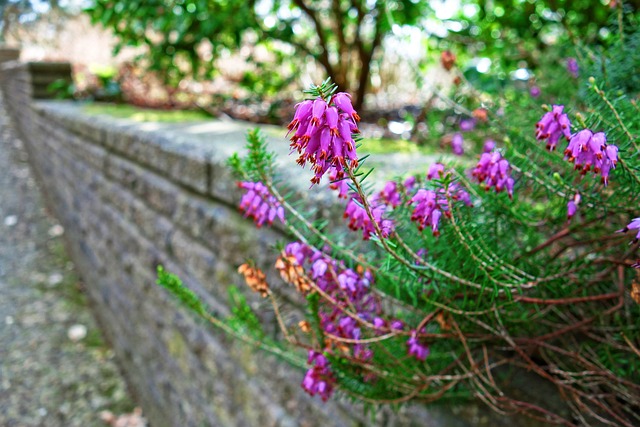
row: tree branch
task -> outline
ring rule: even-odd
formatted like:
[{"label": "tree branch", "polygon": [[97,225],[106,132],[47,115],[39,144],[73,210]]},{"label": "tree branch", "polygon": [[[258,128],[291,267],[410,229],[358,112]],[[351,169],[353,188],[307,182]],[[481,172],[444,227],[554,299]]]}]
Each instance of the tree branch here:
[{"label": "tree branch", "polygon": [[303,0],[293,0],[294,4],[300,8],[311,20],[316,28],[316,32],[321,50],[317,58],[320,63],[325,69],[334,82],[336,81],[336,75],[334,66],[331,64],[328,53],[328,44],[324,30],[315,10],[311,9]]}]

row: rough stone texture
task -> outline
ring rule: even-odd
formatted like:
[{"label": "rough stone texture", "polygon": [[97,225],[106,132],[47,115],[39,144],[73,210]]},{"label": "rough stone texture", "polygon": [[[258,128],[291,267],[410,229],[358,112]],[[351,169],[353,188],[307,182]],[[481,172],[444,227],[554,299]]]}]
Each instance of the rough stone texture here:
[{"label": "rough stone texture", "polygon": [[225,313],[226,285],[239,281],[233,271],[250,253],[251,246],[263,252],[274,242],[275,233],[257,234],[231,206],[232,199],[218,200],[209,195],[210,177],[215,147],[197,140],[194,146],[186,139],[172,138],[165,127],[149,130],[145,126],[84,116],[74,106],[59,102],[32,102],[29,68],[22,63],[4,64],[3,88],[15,122],[27,146],[31,161],[50,206],[64,226],[71,254],[84,280],[98,319],[148,417],[154,426],[333,424],[338,414],[348,426],[353,418],[336,404],[319,405],[299,390],[300,374],[249,347],[240,344],[202,324],[186,313],[155,282],[155,268],[159,263],[178,274],[220,312]]},{"label": "rough stone texture", "polygon": [[[243,219],[235,207],[239,194],[224,165],[228,156],[242,148],[247,127],[234,123],[214,121],[184,125],[136,122],[86,115],[72,102],[33,101],[29,66],[13,62],[0,66],[0,81],[14,120],[29,151],[31,165],[38,176],[50,206],[64,226],[69,249],[83,279],[97,317],[130,384],[153,426],[295,426],[336,426],[369,425],[375,421],[345,403],[333,401],[324,404],[305,395],[299,386],[303,372],[280,363],[271,357],[230,338],[195,319],[154,283],[156,266],[160,264],[176,273],[218,313],[226,314],[227,286],[241,283],[235,269],[248,258],[255,258],[260,265],[272,264],[267,254],[279,235],[277,228],[259,231]],[[381,410],[374,423],[380,425],[434,425],[461,426],[485,424],[514,425],[513,420],[496,418],[475,406],[450,409],[432,408],[411,407],[398,414]],[[289,180],[307,189],[307,177],[300,172]],[[288,144],[281,139],[272,147],[280,154],[288,153]],[[414,157],[407,167],[412,169],[426,160]],[[280,161],[294,163],[285,154]],[[255,297],[249,300],[261,307]]]},{"label": "rough stone texture", "polygon": [[65,253],[62,235],[65,231],[46,211],[30,171],[23,145],[15,136],[8,125],[5,109],[0,95],[0,293],[0,409],[0,425],[4,427],[33,426],[70,427],[96,427],[105,426],[100,417],[100,411],[108,410],[117,414],[130,411],[133,406],[124,382],[114,362],[114,352],[104,345],[100,330],[91,316],[75,269]]}]

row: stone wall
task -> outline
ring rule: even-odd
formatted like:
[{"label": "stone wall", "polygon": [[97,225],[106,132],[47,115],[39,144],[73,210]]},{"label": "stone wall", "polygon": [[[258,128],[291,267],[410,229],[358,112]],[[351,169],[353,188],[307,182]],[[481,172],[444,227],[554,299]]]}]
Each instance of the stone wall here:
[{"label": "stone wall", "polygon": [[6,62],[18,60],[20,56],[20,49],[15,47],[8,46],[0,43],[0,64]]},{"label": "stone wall", "polygon": [[[240,195],[224,163],[231,153],[242,150],[247,127],[236,123],[210,121],[187,124],[142,123],[86,114],[79,103],[35,100],[34,81],[44,80],[37,73],[50,73],[47,67],[11,62],[0,65],[0,87],[14,123],[29,152],[29,158],[50,208],[64,226],[69,250],[83,281],[95,314],[116,354],[126,379],[153,426],[320,426],[391,425],[470,426],[482,419],[493,425],[519,425],[508,419],[497,419],[474,406],[457,407],[455,416],[449,409],[413,407],[399,413],[380,411],[375,422],[358,408],[339,401],[321,402],[306,395],[300,387],[304,371],[275,360],[272,356],[232,339],[186,312],[154,281],[158,263],[177,274],[220,315],[227,314],[227,289],[230,284],[244,285],[235,269],[249,257],[265,268],[273,264],[272,244],[284,235],[276,228],[258,230],[237,212]],[[272,324],[270,305],[250,294],[251,304]],[[288,147],[279,128],[274,149],[291,165],[295,160],[287,157]],[[401,163],[406,167],[424,166],[426,160],[415,156]],[[288,179],[307,188],[308,175]],[[318,199],[316,205],[330,208],[330,204]],[[396,165],[400,160],[387,156]]]},{"label": "stone wall", "polygon": [[[303,372],[282,364],[260,351],[235,341],[185,312],[155,281],[155,267],[161,263],[181,277],[219,313],[226,314],[226,285],[240,282],[235,270],[250,255],[263,262],[278,233],[269,230],[258,232],[236,211],[237,193],[223,163],[231,148],[242,146],[242,134],[226,131],[223,123],[215,130],[208,129],[207,138],[171,135],[168,126],[146,131],[145,125],[88,116],[70,102],[33,102],[30,67],[26,64],[7,63],[1,71],[5,101],[28,148],[31,163],[40,180],[49,205],[64,226],[70,251],[83,280],[97,317],[115,351],[126,378],[154,426],[289,425],[350,425],[357,420],[335,402],[324,405],[306,396],[299,387]],[[197,124],[183,132],[197,132]]]}]

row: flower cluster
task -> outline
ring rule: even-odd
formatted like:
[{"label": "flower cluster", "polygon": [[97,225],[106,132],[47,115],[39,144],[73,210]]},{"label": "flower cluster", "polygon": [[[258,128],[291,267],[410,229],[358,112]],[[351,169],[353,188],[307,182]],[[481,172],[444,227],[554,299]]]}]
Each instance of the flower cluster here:
[{"label": "flower cluster", "polygon": [[[396,319],[385,319],[380,302],[371,290],[374,283],[374,277],[370,271],[362,268],[352,269],[328,255],[328,249],[318,250],[300,242],[293,242],[286,246],[276,265],[285,281],[296,285],[299,291],[307,294],[315,287],[328,298],[323,298],[319,301],[318,312],[319,323],[324,335],[324,351],[332,353],[336,350],[356,361],[369,362],[374,355],[368,343],[364,341],[366,327],[377,335],[394,331],[402,334],[404,323]],[[330,364],[326,357],[316,351],[310,351],[308,364],[314,364],[308,371],[302,384],[303,388],[312,395],[319,394],[324,400],[331,395],[335,379],[330,369]],[[407,353],[423,361],[428,356],[428,349],[414,331],[407,342]]]},{"label": "flower cluster", "polygon": [[440,179],[444,177],[445,173],[445,166],[441,163],[435,163],[430,166],[426,176],[428,180]]},{"label": "flower cluster", "polygon": [[536,125],[536,138],[539,140],[547,140],[547,147],[550,151],[554,150],[561,136],[564,136],[568,141],[571,137],[570,126],[571,125],[567,114],[563,113],[564,106],[560,105],[553,105],[552,111],[545,113],[540,121]]},{"label": "flower cluster", "polygon": [[432,228],[432,232],[436,237],[440,234],[438,230],[440,218],[442,214],[441,206],[438,202],[437,194],[434,190],[419,189],[409,202],[415,205],[414,211],[411,216],[411,221],[416,221],[420,230],[422,230],[428,226]]},{"label": "flower cluster", "polygon": [[239,266],[238,272],[244,276],[246,284],[255,292],[259,293],[264,298],[268,296],[270,291],[269,286],[266,280],[266,276],[262,270],[248,263],[246,263]]},{"label": "flower cluster", "polygon": [[304,390],[312,396],[319,395],[323,401],[327,401],[332,395],[336,380],[330,368],[328,360],[323,354],[310,350],[307,363],[312,366],[307,372],[301,385]]},{"label": "flower cluster", "polygon": [[395,208],[402,203],[401,198],[400,192],[398,190],[398,184],[394,181],[388,181],[385,185],[383,189],[378,193],[378,198],[384,201],[385,203],[393,208]]},{"label": "flower cluster", "polygon": [[260,182],[239,182],[238,186],[248,191],[241,198],[239,209],[244,212],[245,217],[251,217],[259,228],[266,222],[271,225],[276,217],[282,222],[285,223],[284,210],[276,198],[271,194],[266,186]]},{"label": "flower cluster", "polygon": [[575,169],[580,170],[583,175],[592,170],[595,174],[599,173],[605,186],[608,184],[609,172],[616,167],[618,160],[618,146],[606,143],[606,137],[603,132],[593,133],[590,129],[585,129],[578,132],[571,137],[569,144],[564,153],[567,160],[575,164]]},{"label": "flower cluster", "polygon": [[413,331],[409,339],[406,343],[408,347],[408,354],[413,356],[417,359],[421,361],[425,361],[430,352],[429,348],[420,340],[416,331]]},{"label": "flower cluster", "polygon": [[471,172],[472,177],[476,179],[480,183],[484,183],[486,190],[494,186],[496,193],[505,189],[511,199],[513,195],[514,180],[511,176],[511,167],[509,162],[497,151],[482,154],[479,161],[476,166]]},{"label": "flower cluster", "polygon": [[[312,281],[315,286],[331,298],[331,302],[324,299],[319,302],[318,315],[328,352],[334,344],[341,352],[363,362],[371,359],[373,351],[365,344],[356,342],[363,338],[361,321],[373,323],[375,318],[380,318],[381,308],[370,289],[374,281],[373,275],[367,270],[352,270],[321,251],[316,250],[300,242],[294,242],[286,246],[282,257],[290,264],[290,270],[296,269],[297,280]],[[318,378],[324,379],[328,376],[318,374],[325,373],[329,366],[328,361],[314,357],[315,365],[307,374],[302,386],[312,394],[316,389],[310,386],[317,383]],[[290,282],[291,274],[280,272],[285,281]],[[345,344],[347,340],[353,343],[349,345]]]},{"label": "flower cluster", "polygon": [[344,176],[343,167],[355,168],[358,164],[354,141],[352,135],[360,132],[356,124],[360,119],[352,105],[349,94],[340,92],[333,95],[328,102],[321,98],[303,101],[297,105],[294,117],[288,126],[289,133],[293,132],[291,139],[291,147],[300,154],[297,162],[303,166],[308,162],[312,164],[314,176],[311,180],[312,184],[318,184],[325,173],[332,167],[338,180]]},{"label": "flower cluster", "polygon": [[[285,247],[283,256],[289,260],[294,266],[303,268],[297,272],[300,275],[304,274],[307,278],[312,280],[325,294],[333,295],[337,302],[342,302],[356,310],[361,318],[372,319],[378,308],[369,292],[374,277],[368,270],[357,272],[345,266],[322,251],[316,250],[301,242],[292,242]],[[338,314],[332,314],[331,319],[347,315],[338,310]],[[344,336],[344,338],[358,339],[356,336]],[[282,276],[285,281],[289,282],[289,276]]]},{"label": "flower cluster", "polygon": [[413,190],[415,186],[416,181],[416,177],[414,176],[408,176],[410,177],[406,178],[403,184],[407,192],[409,192]]},{"label": "flower cluster", "polygon": [[[440,188],[436,190],[419,189],[408,203],[415,205],[414,210],[411,216],[411,221],[416,221],[419,229],[422,230],[427,227],[431,228],[432,232],[435,236],[439,236],[439,222],[443,212],[446,216],[450,216],[449,207],[449,199],[456,201],[461,201],[469,207],[472,203],[469,195],[460,184],[456,182],[452,182],[445,188]],[[429,180],[440,179],[444,178],[447,173],[443,164],[439,163],[434,163],[430,167],[426,177]]]},{"label": "flower cluster", "polygon": [[[360,195],[353,194],[347,205],[343,217],[349,219],[349,228],[353,230],[362,230],[364,240],[368,240],[371,234],[376,234],[375,226],[370,217],[367,213]],[[376,194],[368,199],[368,203],[370,208],[373,219],[379,228],[383,237],[388,237],[393,231],[395,227],[393,221],[382,216],[386,211],[387,205],[380,200],[380,196]]]},{"label": "flower cluster", "polygon": [[604,185],[607,185],[610,170],[615,168],[618,160],[618,147],[607,143],[605,134],[601,132],[595,133],[588,129],[581,130],[572,135],[570,131],[570,122],[566,114],[563,114],[563,105],[554,105],[551,111],[544,114],[542,118],[536,125],[536,139],[541,140],[547,140],[547,148],[553,151],[562,135],[570,142],[564,151],[565,159],[575,164],[575,170],[581,170],[583,175],[591,170],[596,174],[600,174]]},{"label": "flower cluster", "polygon": [[[361,196],[355,193],[349,193],[349,186],[346,179],[340,181],[332,183],[330,187],[339,191],[339,197],[349,198],[343,217],[349,219],[349,228],[353,230],[362,230],[364,240],[368,240],[372,234],[376,234],[376,224],[380,229],[382,237],[387,237],[394,231],[395,227],[393,221],[383,216],[389,207],[394,208],[398,206],[402,203],[401,196],[396,182],[392,181],[387,182],[381,191],[367,199],[374,222],[367,213]],[[338,175],[332,171],[330,175],[330,179],[334,179]]]}]

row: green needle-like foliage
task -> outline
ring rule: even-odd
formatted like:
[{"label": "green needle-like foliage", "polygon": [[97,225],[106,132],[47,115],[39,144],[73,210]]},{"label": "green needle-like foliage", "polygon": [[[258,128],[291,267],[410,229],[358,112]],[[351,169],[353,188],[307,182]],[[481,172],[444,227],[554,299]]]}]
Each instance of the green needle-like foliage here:
[{"label": "green needle-like foliage", "polygon": [[180,278],[176,275],[166,271],[163,266],[157,266],[157,284],[165,288],[185,306],[200,316],[207,314],[207,309],[197,295],[183,284]]},{"label": "green needle-like foliage", "polygon": [[[437,96],[456,113],[482,101],[488,112],[477,139],[492,137],[499,145],[489,154],[494,165],[481,180],[482,162],[475,154],[445,164],[429,179],[425,176],[430,165],[410,183],[400,177],[381,188],[362,167],[366,145],[357,148],[359,162],[347,161],[340,146],[356,142],[333,128],[337,116],[357,134],[357,114],[329,80],[304,92],[310,97],[298,106],[301,120],[289,127],[309,126],[307,134],[292,137],[293,145],[308,151],[300,163],[312,163],[314,172],[333,170],[332,188],[347,182],[345,215],[353,232],[332,219],[318,220],[311,202],[279,181],[273,158],[257,132],[249,133],[246,157],[232,157],[230,165],[242,180],[261,183],[264,194],[254,191],[244,205],[262,206],[263,215],[279,207],[287,211],[282,223],[294,242],[278,246],[275,265],[286,285],[268,287],[251,276],[256,283],[247,284],[270,298],[289,355],[306,349],[310,363],[302,387],[326,400],[335,387],[354,400],[386,404],[475,396],[497,410],[523,413],[550,422],[568,425],[604,423],[629,427],[640,423],[640,333],[637,322],[640,311],[640,288],[636,257],[639,245],[632,234],[617,233],[638,216],[640,177],[640,114],[637,91],[628,85],[614,85],[602,76],[576,78],[566,71],[561,84],[574,86],[565,99],[549,99],[553,106],[507,92],[495,97],[471,90],[454,100],[442,93]],[[571,142],[581,131],[602,132],[608,145],[619,148],[617,163],[609,155],[596,167],[575,166],[592,147],[584,144],[574,153],[564,135],[554,151],[547,149],[542,132],[537,139],[535,124],[561,104],[571,124]],[[556,388],[567,408],[559,409],[543,397],[523,403],[510,387],[511,379],[525,371]],[[242,297],[233,291],[233,329],[255,338],[261,337],[261,316],[251,311]],[[192,309],[202,309],[175,284],[168,286]],[[619,39],[621,52],[636,41],[637,30]],[[609,77],[616,74],[616,61],[606,62]],[[305,319],[300,325],[287,323],[292,317]],[[490,183],[495,176],[505,177],[501,184]],[[607,181],[603,165],[612,165]],[[620,74],[629,65],[622,60]]]},{"label": "green needle-like foliage", "polygon": [[268,151],[266,141],[263,135],[260,134],[259,128],[250,130],[247,134],[247,141],[246,148],[248,155],[242,159],[236,154],[230,157],[227,162],[237,178],[247,181],[261,181],[268,177],[274,176],[274,154]]}]

